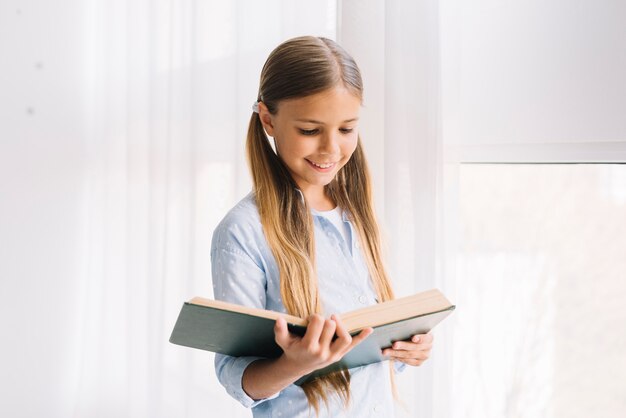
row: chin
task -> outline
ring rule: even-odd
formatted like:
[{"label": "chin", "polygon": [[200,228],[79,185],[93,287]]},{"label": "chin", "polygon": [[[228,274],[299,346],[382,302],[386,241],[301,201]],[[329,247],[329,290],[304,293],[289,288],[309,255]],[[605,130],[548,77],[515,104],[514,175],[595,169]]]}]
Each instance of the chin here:
[{"label": "chin", "polygon": [[318,186],[325,186],[331,183],[335,178],[335,174],[332,175],[324,178],[308,179],[308,182],[313,185]]}]

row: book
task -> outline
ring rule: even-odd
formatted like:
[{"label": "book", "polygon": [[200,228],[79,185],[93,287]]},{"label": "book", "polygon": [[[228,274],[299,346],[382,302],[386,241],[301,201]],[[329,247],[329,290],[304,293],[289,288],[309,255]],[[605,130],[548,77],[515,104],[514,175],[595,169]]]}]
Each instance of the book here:
[{"label": "book", "polygon": [[[169,341],[174,344],[205,350],[237,357],[242,356],[258,356],[266,358],[276,358],[282,354],[282,350],[275,341],[274,332],[275,321],[280,317],[284,317],[290,332],[301,336],[305,334],[307,323],[306,319],[278,312],[248,307],[201,297],[195,297],[183,304]],[[389,359],[381,354],[381,350],[390,347],[394,341],[409,340],[414,334],[425,334],[452,312],[455,308],[438,289],[433,289],[423,292],[339,314],[344,325],[351,335],[358,334],[363,328],[372,327],[375,331],[337,362],[307,375],[298,380],[296,384],[300,385],[308,380],[340,369],[357,367]]]}]

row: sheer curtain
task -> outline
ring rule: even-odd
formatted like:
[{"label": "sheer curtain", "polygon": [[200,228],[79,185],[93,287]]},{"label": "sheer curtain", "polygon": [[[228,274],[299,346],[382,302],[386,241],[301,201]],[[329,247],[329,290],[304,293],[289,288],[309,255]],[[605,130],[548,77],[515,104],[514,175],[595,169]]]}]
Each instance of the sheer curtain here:
[{"label": "sheer curtain", "polygon": [[10,59],[1,71],[1,179],[2,319],[2,415],[18,417],[158,417],[249,416],[249,412],[232,401],[214,377],[212,355],[171,345],[167,341],[182,302],[194,295],[212,296],[209,259],[211,230],[230,207],[251,188],[244,156],[245,131],[257,93],[259,72],[266,57],[279,42],[296,35],[313,34],[336,38],[337,2],[247,1],[88,1],[64,0],[51,5],[2,7],[0,45]]},{"label": "sheer curtain", "polygon": [[[374,1],[342,0],[339,41],[353,53],[363,72],[366,91],[361,127],[365,148],[374,178],[377,208],[387,240],[388,262],[397,296],[404,296],[436,286],[447,294],[445,279],[443,215],[443,166],[440,119],[439,64],[439,7],[437,1]],[[431,359],[419,368],[410,368],[398,377],[398,386],[405,409],[398,408],[398,416],[414,417],[448,416],[434,411],[433,401],[438,392],[446,393],[446,377],[448,336],[445,332],[446,325],[442,324],[442,330],[435,330],[436,343]]]},{"label": "sheer curtain", "polygon": [[[143,1],[61,0],[53,5],[17,6],[0,14],[0,45],[10,58],[0,71],[0,145],[2,202],[0,206],[2,358],[0,412],[13,417],[155,417],[250,416],[216,383],[211,354],[172,345],[167,342],[182,301],[196,295],[212,296],[209,259],[211,231],[227,210],[251,188],[244,156],[245,130],[257,92],[259,72],[268,52],[284,39],[303,34],[322,35],[339,40],[357,59],[365,79],[365,105],[362,115],[362,135],[374,178],[377,208],[387,238],[389,263],[398,297],[438,285],[446,292],[442,246],[442,175],[439,104],[438,9],[437,1],[209,1]],[[433,396],[447,383],[440,372],[448,343],[444,326],[430,362],[399,375],[399,388],[408,410],[398,416],[444,416],[433,410]]]},{"label": "sheer curtain", "polygon": [[79,371],[76,416],[94,415],[109,416],[246,416],[250,413],[231,400],[213,376],[212,355],[185,349],[166,343],[183,300],[195,295],[212,296],[209,257],[211,231],[227,210],[251,188],[244,155],[245,130],[257,92],[260,69],[268,53],[282,40],[305,33],[335,37],[336,3],[246,2],[91,2],[92,40],[88,74],[93,75],[90,122],[87,203],[85,214],[85,276],[90,278],[83,291]]}]

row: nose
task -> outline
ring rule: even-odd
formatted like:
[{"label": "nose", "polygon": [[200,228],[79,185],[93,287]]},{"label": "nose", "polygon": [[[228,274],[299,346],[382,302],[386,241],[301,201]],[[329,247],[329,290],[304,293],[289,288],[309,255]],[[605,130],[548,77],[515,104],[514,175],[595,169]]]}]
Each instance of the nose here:
[{"label": "nose", "polygon": [[326,131],[320,138],[319,149],[320,154],[328,154],[335,155],[339,154],[339,133]]}]

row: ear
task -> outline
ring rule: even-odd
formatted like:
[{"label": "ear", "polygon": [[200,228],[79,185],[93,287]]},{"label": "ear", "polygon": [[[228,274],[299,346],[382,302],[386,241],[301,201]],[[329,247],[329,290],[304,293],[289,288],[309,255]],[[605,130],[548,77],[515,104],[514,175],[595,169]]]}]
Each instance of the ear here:
[{"label": "ear", "polygon": [[274,137],[273,115],[269,111],[268,107],[262,102],[258,103],[259,112],[259,116],[264,129],[269,136]]}]

